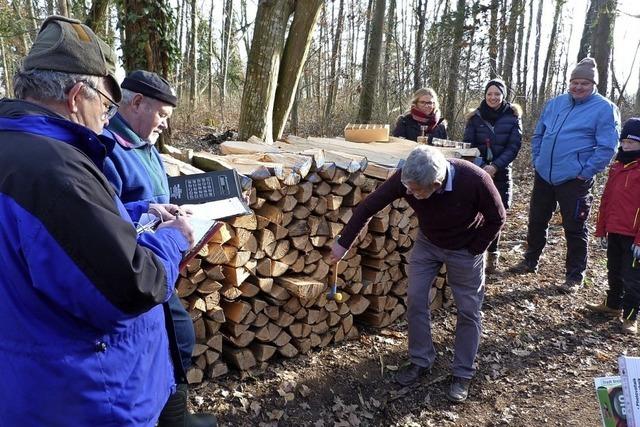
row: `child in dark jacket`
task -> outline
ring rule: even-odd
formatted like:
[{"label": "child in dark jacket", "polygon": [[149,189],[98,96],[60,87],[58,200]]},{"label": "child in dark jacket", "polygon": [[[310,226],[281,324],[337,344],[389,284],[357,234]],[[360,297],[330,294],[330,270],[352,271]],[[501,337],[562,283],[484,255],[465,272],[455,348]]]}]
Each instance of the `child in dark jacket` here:
[{"label": "child in dark jacket", "polygon": [[614,162],[611,166],[601,201],[595,235],[602,246],[607,248],[608,289],[606,298],[600,303],[591,303],[586,305],[587,309],[617,318],[622,314],[622,332],[629,334],[637,334],[637,314],[640,303],[640,118],[631,118],[625,122],[620,136],[621,142],[620,148]]}]

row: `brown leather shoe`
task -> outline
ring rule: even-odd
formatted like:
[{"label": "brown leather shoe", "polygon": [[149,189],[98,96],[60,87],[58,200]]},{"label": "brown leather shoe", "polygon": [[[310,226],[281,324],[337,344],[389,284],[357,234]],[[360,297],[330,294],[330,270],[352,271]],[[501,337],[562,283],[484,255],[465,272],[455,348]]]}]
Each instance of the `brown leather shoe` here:
[{"label": "brown leather shoe", "polygon": [[417,365],[413,363],[408,363],[410,364],[400,369],[396,374],[394,378],[395,382],[403,386],[407,386],[413,384],[431,371],[430,367],[424,367]]},{"label": "brown leather shoe", "polygon": [[616,318],[620,317],[622,313],[622,309],[615,309],[607,306],[607,301],[606,299],[600,303],[588,303],[584,306],[587,310],[607,316],[611,317]]}]

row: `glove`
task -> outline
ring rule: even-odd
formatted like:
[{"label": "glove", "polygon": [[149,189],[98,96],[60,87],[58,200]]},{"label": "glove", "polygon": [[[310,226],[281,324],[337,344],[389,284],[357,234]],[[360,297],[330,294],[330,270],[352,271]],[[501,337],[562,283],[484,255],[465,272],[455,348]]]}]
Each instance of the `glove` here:
[{"label": "glove", "polygon": [[608,238],[606,237],[598,237],[597,244],[603,249],[607,249],[608,243]]},{"label": "glove", "polygon": [[635,259],[640,260],[640,245],[634,244],[632,244],[631,247],[632,252]]}]

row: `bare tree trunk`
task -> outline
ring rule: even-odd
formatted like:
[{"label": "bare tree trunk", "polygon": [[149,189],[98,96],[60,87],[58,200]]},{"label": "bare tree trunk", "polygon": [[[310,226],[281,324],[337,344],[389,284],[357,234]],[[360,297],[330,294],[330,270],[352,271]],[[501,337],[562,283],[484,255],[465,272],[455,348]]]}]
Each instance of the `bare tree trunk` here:
[{"label": "bare tree trunk", "polygon": [[413,72],[414,76],[413,89],[414,92],[423,86],[423,81],[424,70],[422,70],[423,43],[426,21],[426,15],[425,11],[427,6],[427,0],[425,0],[424,5],[422,0],[418,0],[416,6],[414,13],[417,19],[418,26],[415,41],[415,52]]},{"label": "bare tree trunk", "polygon": [[569,65],[569,39],[570,41],[572,36],[573,30],[573,25],[572,23],[569,36],[566,40],[565,45],[566,46],[565,59],[563,70],[558,77],[561,81],[562,85],[560,91],[563,94],[567,89],[567,81],[566,77]]},{"label": "bare tree trunk", "polygon": [[596,26],[594,30],[592,42],[592,55],[598,66],[599,81],[598,84],[598,91],[605,96],[608,86],[608,75],[613,43],[613,33],[615,24],[617,0],[600,0],[600,6],[597,19]]},{"label": "bare tree trunk", "polygon": [[[212,2],[210,9],[209,21],[208,26],[208,72],[207,91],[208,103],[210,111],[213,109],[213,59],[214,55],[213,38],[213,19],[214,3]],[[222,118],[224,115],[222,112]]]},{"label": "bare tree trunk", "polygon": [[69,12],[68,7],[66,0],[58,0],[58,6],[59,14],[62,16],[68,17],[69,16]]},{"label": "bare tree trunk", "polygon": [[367,55],[366,72],[363,81],[362,90],[360,96],[358,119],[358,123],[369,123],[372,116],[376,85],[378,78],[384,20],[386,5],[386,0],[376,0],[375,4],[373,20],[371,24],[370,36]]},{"label": "bare tree trunk", "polygon": [[5,90],[4,97],[10,97],[13,93],[12,82],[9,71],[9,62],[7,56],[5,47],[4,38],[0,37],[0,54],[2,56],[3,81]]},{"label": "bare tree trunk", "polygon": [[[443,115],[455,123],[456,118],[455,110],[459,76],[458,71],[460,63],[460,52],[462,48],[462,44],[464,33],[464,26],[466,14],[466,9],[465,0],[458,0],[454,24],[452,49],[448,87],[446,97],[446,103]],[[455,138],[455,129],[451,136]]]},{"label": "bare tree trunk", "polygon": [[526,38],[525,47],[523,53],[524,58],[523,61],[523,76],[521,81],[522,85],[521,92],[523,95],[523,107],[527,112],[528,104],[527,81],[528,77],[529,65],[529,55],[528,57],[529,49],[529,44],[531,36],[533,17],[533,8],[534,0],[529,0],[529,14],[527,34]]},{"label": "bare tree trunk", "polygon": [[490,79],[497,77],[498,68],[497,64],[498,48],[497,30],[498,28],[498,13],[499,5],[498,0],[491,0],[490,9],[490,22],[488,34],[489,34],[489,69]]},{"label": "bare tree trunk", "polygon": [[498,75],[503,78],[504,69],[505,47],[507,27],[507,8],[508,0],[500,0],[501,6],[499,18],[499,27],[500,31],[498,37],[499,42],[498,59],[497,63],[498,65]]},{"label": "bare tree trunk", "polygon": [[[629,81],[631,76],[630,72],[620,90],[620,95],[616,103],[619,107],[620,106],[622,101],[624,98],[624,92]],[[638,52],[640,48],[640,42],[639,42],[636,47],[630,69],[633,69],[635,62],[637,58]],[[613,63],[614,61],[612,59],[612,73],[613,71]]]},{"label": "bare tree trunk", "polygon": [[[31,45],[28,33],[25,31],[23,31],[15,37],[19,42],[18,49],[18,55],[23,58],[27,53]],[[22,11],[21,13],[19,2],[13,0],[11,3],[16,18],[18,22],[22,21]]]},{"label": "bare tree trunk", "polygon": [[191,41],[190,52],[191,50],[190,59],[190,86],[189,99],[191,108],[194,108],[196,103],[196,98],[198,91],[198,69],[197,64],[198,40],[197,4],[196,0],[191,0]]},{"label": "bare tree trunk", "polygon": [[365,23],[364,44],[362,63],[362,79],[363,81],[366,74],[366,68],[368,59],[367,57],[369,46],[370,30],[371,32],[370,25],[372,17],[373,0],[369,0],[368,3],[366,19]]},{"label": "bare tree trunk", "polygon": [[461,100],[460,104],[463,111],[466,109],[468,84],[469,80],[471,65],[472,54],[472,50],[474,46],[476,29],[479,23],[477,18],[478,12],[478,2],[474,2],[472,13],[473,19],[473,24],[470,30],[469,41],[466,56],[466,63],[464,75],[464,81],[465,83],[462,89],[462,93]]},{"label": "bare tree trunk", "polygon": [[506,47],[503,71],[502,74],[507,88],[513,93],[512,83],[513,69],[515,53],[515,42],[517,29],[516,27],[518,18],[521,13],[521,0],[513,0],[512,5],[511,12],[507,29],[506,40]]},{"label": "bare tree trunk", "polygon": [[240,0],[241,8],[241,16],[240,21],[241,25],[240,26],[244,29],[243,34],[243,38],[247,55],[249,54],[251,45],[251,41],[248,35],[247,29],[249,25],[247,21],[247,7],[246,0]]},{"label": "bare tree trunk", "polygon": [[38,24],[37,17],[35,14],[35,10],[33,2],[33,0],[27,0],[27,8],[29,24],[28,27],[32,34],[36,33],[38,29]]},{"label": "bare tree trunk", "polygon": [[243,91],[241,113],[239,123],[239,138],[245,140],[254,135],[266,141],[271,141],[273,133],[273,108],[281,60],[283,55],[285,33],[288,20],[293,10],[294,5],[292,0],[263,1],[259,2],[256,16],[253,39],[248,59],[246,77]]},{"label": "bare tree trunk", "polygon": [[520,0],[521,3],[519,19],[518,20],[517,36],[516,47],[516,80],[515,93],[510,99],[515,100],[522,95],[520,91],[522,87],[522,55],[524,39],[524,22],[526,7],[526,0]]},{"label": "bare tree trunk", "polygon": [[539,0],[538,11],[536,21],[536,41],[534,51],[534,57],[532,95],[532,101],[533,111],[537,111],[538,107],[538,64],[540,49],[541,29],[541,25],[543,10],[544,0]]},{"label": "bare tree trunk", "polygon": [[591,45],[593,30],[595,26],[595,22],[597,14],[599,0],[591,0],[585,19],[582,35],[581,37],[579,50],[577,58],[578,62],[585,57],[588,56],[591,49]]},{"label": "bare tree trunk", "polygon": [[555,58],[555,54],[557,42],[557,35],[558,23],[562,12],[562,8],[565,0],[556,0],[556,5],[552,27],[550,36],[550,40],[544,65],[542,78],[540,88],[538,100],[546,99],[547,95],[547,79],[550,69],[550,64]]},{"label": "bare tree trunk", "polygon": [[230,48],[231,36],[233,25],[233,0],[226,0],[224,16],[225,14],[222,45],[221,62],[220,85],[220,95],[221,109],[223,105],[226,95],[227,78],[228,72],[228,67],[230,56]]},{"label": "bare tree trunk", "polygon": [[339,59],[341,51],[341,44],[342,30],[344,18],[344,0],[339,0],[338,16],[333,43],[330,70],[328,94],[323,116],[322,125],[322,134],[325,135],[329,123],[332,119],[333,105],[335,98],[338,84],[339,64]]},{"label": "bare tree trunk", "polygon": [[[383,100],[385,117],[389,117],[389,78],[392,68],[391,63],[392,45],[392,41],[395,30],[396,15],[396,0],[390,0],[390,1],[387,13],[387,23],[385,41],[385,46],[384,63],[385,71],[383,74]],[[396,61],[396,63],[400,61]]]},{"label": "bare tree trunk", "polygon": [[303,2],[296,2],[293,19],[287,37],[277,78],[277,89],[275,94],[273,110],[273,129],[272,136],[274,140],[282,137],[295,95],[300,78],[306,61],[314,30],[318,20],[320,10],[323,4],[323,0],[307,0]]}]

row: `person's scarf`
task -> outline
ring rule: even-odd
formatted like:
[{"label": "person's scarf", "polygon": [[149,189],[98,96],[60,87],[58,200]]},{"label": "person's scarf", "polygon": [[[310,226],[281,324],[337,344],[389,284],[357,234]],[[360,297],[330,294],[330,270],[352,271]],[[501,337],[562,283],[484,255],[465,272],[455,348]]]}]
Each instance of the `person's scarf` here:
[{"label": "person's scarf", "polygon": [[414,120],[422,126],[426,126],[427,128],[425,134],[430,134],[434,129],[438,123],[439,119],[439,112],[435,109],[429,114],[424,113],[416,107],[412,105],[411,110],[411,114]]},{"label": "person's scarf", "polygon": [[510,108],[510,104],[504,101],[495,109],[489,107],[485,100],[483,100],[480,105],[479,110],[482,118],[493,126],[494,126],[498,119],[507,112]]},{"label": "person's scarf", "polygon": [[628,151],[623,151],[622,148],[619,148],[616,157],[615,161],[619,161],[625,165],[626,165],[639,159],[640,159],[640,150]]}]

